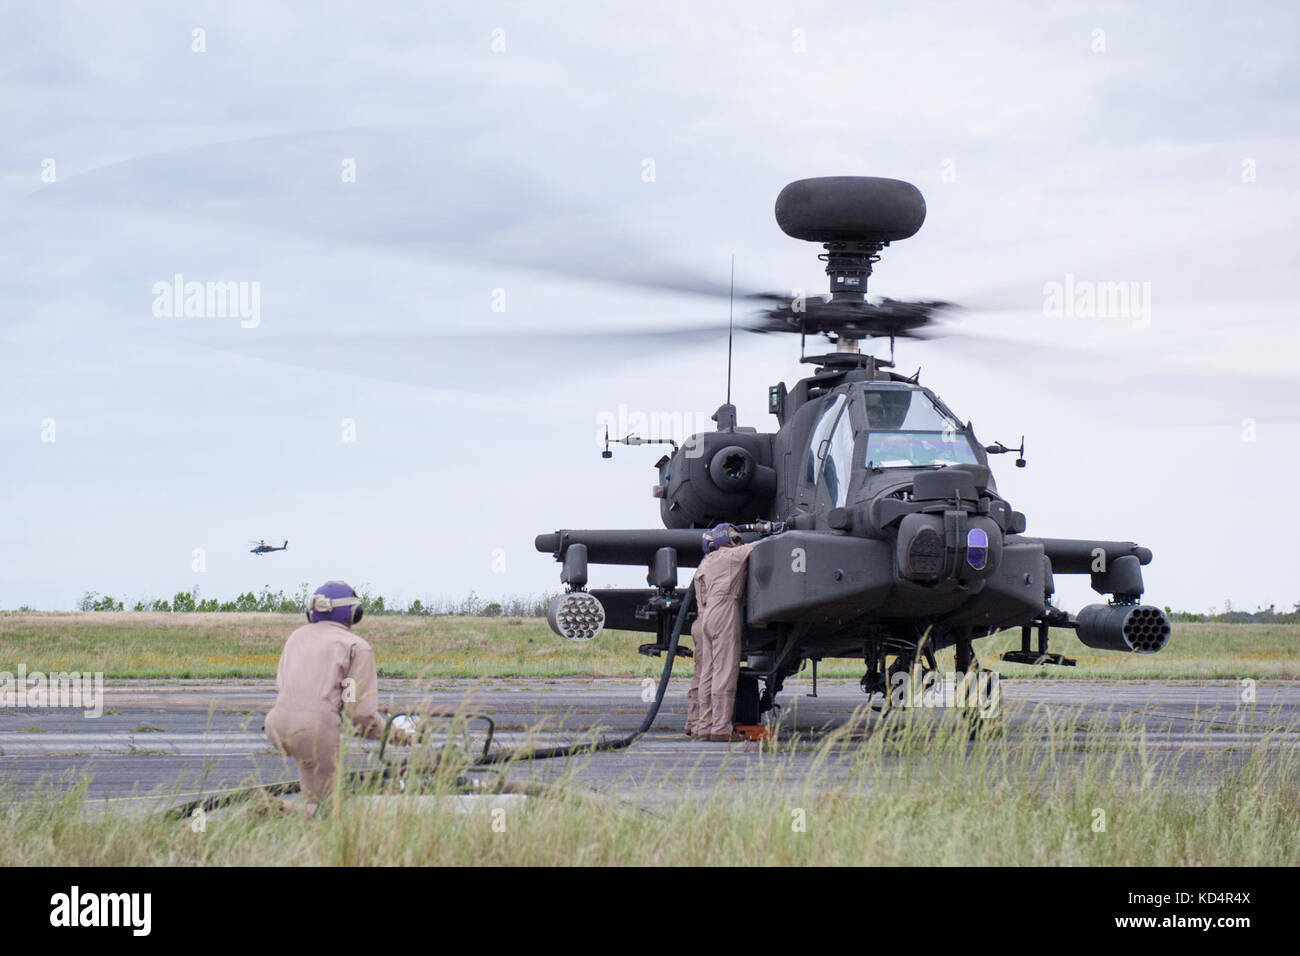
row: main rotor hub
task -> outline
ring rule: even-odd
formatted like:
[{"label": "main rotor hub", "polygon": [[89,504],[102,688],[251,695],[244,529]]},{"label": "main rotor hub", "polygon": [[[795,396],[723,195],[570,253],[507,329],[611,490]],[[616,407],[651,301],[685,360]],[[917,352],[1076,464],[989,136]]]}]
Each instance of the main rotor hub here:
[{"label": "main rotor hub", "polygon": [[822,244],[827,251],[818,257],[827,263],[825,271],[829,278],[829,290],[833,299],[862,299],[867,292],[868,280],[875,264],[880,258],[879,253],[889,242],[853,242],[835,241]]},{"label": "main rotor hub", "polygon": [[871,177],[819,177],[789,183],[777,197],[774,214],[782,230],[793,238],[820,243],[825,251],[818,257],[825,262],[830,294],[826,297],[767,293],[750,297],[764,303],[761,323],[749,326],[753,331],[827,335],[843,355],[857,354],[860,340],[877,337],[892,341],[899,337],[921,337],[923,328],[932,323],[934,314],[950,304],[936,301],[867,300],[868,282],[882,250],[892,242],[915,235],[925,220],[925,200],[914,185],[900,180]]}]

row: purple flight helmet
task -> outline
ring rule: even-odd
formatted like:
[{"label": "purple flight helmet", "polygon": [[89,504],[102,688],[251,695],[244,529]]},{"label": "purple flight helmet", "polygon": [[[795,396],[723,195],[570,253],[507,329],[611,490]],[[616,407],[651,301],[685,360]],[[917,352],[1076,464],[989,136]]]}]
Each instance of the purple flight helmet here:
[{"label": "purple flight helmet", "polygon": [[345,582],[336,580],[327,582],[316,590],[307,603],[307,617],[309,622],[331,621],[347,626],[360,622],[363,612],[360,599],[352,587]]},{"label": "purple flight helmet", "polygon": [[702,547],[705,554],[710,553],[722,547],[728,547],[742,543],[741,533],[731,523],[721,523],[703,534],[702,541]]}]

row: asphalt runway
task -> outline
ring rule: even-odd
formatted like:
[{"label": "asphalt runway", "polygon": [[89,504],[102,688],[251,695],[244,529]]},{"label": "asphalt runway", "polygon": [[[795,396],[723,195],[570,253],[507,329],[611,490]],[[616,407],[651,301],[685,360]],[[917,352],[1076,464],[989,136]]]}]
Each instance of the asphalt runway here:
[{"label": "asphalt runway", "polygon": [[[272,680],[138,681],[106,683],[103,715],[93,719],[74,709],[27,708],[0,710],[0,801],[22,800],[45,788],[61,789],[86,781],[91,807],[152,809],[234,787],[297,778],[291,762],[270,750],[260,727],[275,698]],[[1163,765],[1190,787],[1204,786],[1260,748],[1295,748],[1300,742],[1300,682],[1260,682],[1253,702],[1243,702],[1239,682],[1047,680],[1001,681],[1001,740],[1023,752],[1085,753],[1140,740],[1145,760]],[[782,695],[777,745],[701,743],[682,735],[687,684],[674,680],[651,732],[627,750],[511,766],[507,773],[514,782],[538,783],[564,776],[572,785],[649,807],[725,781],[736,786],[800,786],[807,770],[818,766],[817,786],[862,789],[887,785],[880,772],[865,775],[851,758],[867,734],[885,732],[899,715],[883,718],[862,710],[867,701],[854,680],[822,680],[815,698],[809,680],[791,680]],[[621,736],[638,727],[648,707],[644,681],[620,679],[497,679],[483,680],[381,680],[381,699],[397,710],[478,711],[492,716],[498,727],[493,749],[524,744],[551,745],[591,738],[593,733]],[[378,766],[373,743],[350,753],[351,767]],[[861,733],[847,737],[843,732],[857,713]],[[951,719],[951,710],[927,710],[936,720]],[[924,746],[912,747],[912,759],[925,760]]]}]

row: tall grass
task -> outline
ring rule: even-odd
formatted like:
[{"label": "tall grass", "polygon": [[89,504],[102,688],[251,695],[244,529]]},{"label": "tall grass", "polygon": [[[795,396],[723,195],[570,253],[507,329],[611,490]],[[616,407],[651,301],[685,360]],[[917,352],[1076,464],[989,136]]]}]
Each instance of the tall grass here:
[{"label": "tall grass", "polygon": [[[454,812],[447,801],[464,766],[447,766],[423,785],[378,801],[353,793],[311,819],[279,812],[278,801],[256,800],[211,813],[200,833],[188,821],[170,822],[134,803],[102,810],[80,787],[53,788],[22,802],[4,793],[0,863],[7,865],[277,865],[468,864],[805,865],[994,864],[1007,865],[1295,865],[1300,863],[1300,759],[1293,738],[1267,736],[1242,750],[1194,751],[1179,738],[1154,736],[1127,722],[1102,735],[1077,714],[1041,711],[1025,723],[978,722],[972,740],[971,725],[950,715],[900,714],[883,723],[863,712],[829,734],[812,737],[783,732],[757,752],[752,744],[731,749],[720,768],[695,756],[718,750],[686,743],[673,770],[653,772],[633,754],[574,757],[527,800],[526,808]],[[591,762],[614,760],[643,768],[641,785],[610,795],[590,791],[582,772]],[[506,768],[510,781],[527,781],[531,768],[521,764]],[[1241,729],[1277,722],[1242,712]]]}]

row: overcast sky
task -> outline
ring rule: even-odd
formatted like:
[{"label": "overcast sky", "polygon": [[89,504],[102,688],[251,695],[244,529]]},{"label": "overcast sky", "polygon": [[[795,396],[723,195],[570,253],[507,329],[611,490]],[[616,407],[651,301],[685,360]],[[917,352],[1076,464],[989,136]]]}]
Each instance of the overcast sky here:
[{"label": "overcast sky", "polygon": [[[70,608],[87,589],[134,601],[196,586],[208,597],[341,577],[399,599],[538,593],[558,587],[558,567],[531,547],[534,535],[561,527],[658,527],[652,447],[598,457],[598,424],[655,415],[679,441],[724,400],[726,333],[659,341],[604,332],[725,324],[726,298],[648,287],[665,278],[686,289],[725,288],[732,254],[742,289],[823,289],[818,247],[784,237],[771,214],[782,185],[815,174],[884,175],[917,183],[930,210],[920,234],[884,252],[872,289],[886,295],[946,298],[966,305],[942,340],[900,344],[898,357],[989,441],[1026,438],[1029,468],[994,459],[999,486],[1037,535],[1135,540],[1154,549],[1147,598],[1184,609],[1300,602],[1293,529],[1300,527],[1300,373],[1296,373],[1300,107],[1293,51],[1298,15],[1280,4],[654,4],[617,9],[604,4],[47,4],[8,8],[0,48],[5,135],[0,140],[0,448],[0,607]],[[800,377],[796,339],[741,335],[732,390],[743,423],[770,429],[765,387]],[[1136,282],[1125,314],[1049,314],[1044,287]],[[224,315],[166,315],[177,274],[187,283],[242,283],[248,309]],[[1058,580],[1068,609],[1092,600],[1085,579]],[[641,583],[637,569],[595,569],[592,584]],[[289,551],[257,558],[246,551],[253,539],[290,540]]]}]

